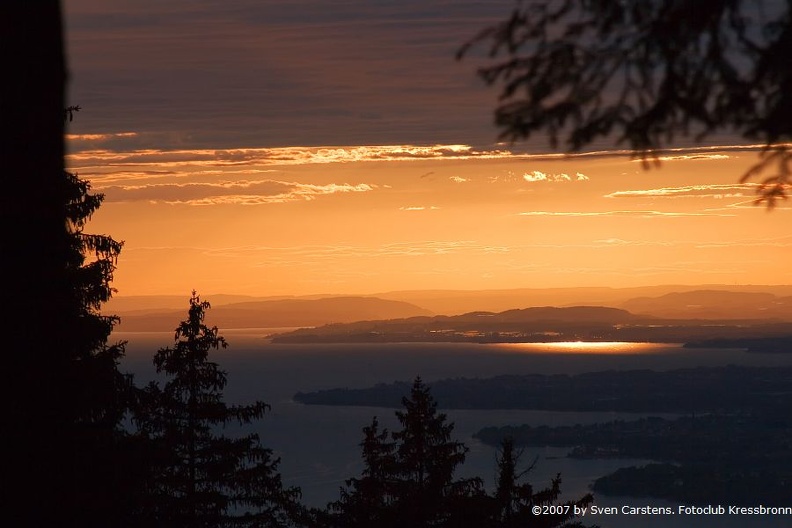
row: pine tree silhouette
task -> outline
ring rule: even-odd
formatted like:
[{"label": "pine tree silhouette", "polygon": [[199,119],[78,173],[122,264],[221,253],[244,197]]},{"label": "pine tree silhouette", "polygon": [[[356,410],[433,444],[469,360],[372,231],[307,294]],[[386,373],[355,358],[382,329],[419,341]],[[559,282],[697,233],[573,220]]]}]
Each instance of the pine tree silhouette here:
[{"label": "pine tree silhouette", "polygon": [[220,434],[218,428],[233,422],[243,425],[261,418],[269,406],[262,402],[241,406],[230,406],[223,402],[223,390],[227,383],[226,373],[209,359],[209,351],[227,347],[225,339],[218,334],[218,328],[204,325],[205,312],[211,307],[193,292],[190,302],[188,318],[177,327],[174,347],[160,349],[153,358],[157,371],[168,378],[162,388],[154,381],[143,392],[136,420],[142,434],[156,445],[155,473],[149,484],[147,508],[141,514],[145,525],[190,528],[228,526],[252,526],[271,527],[288,526],[302,514],[299,489],[284,487],[277,467],[279,462],[270,449],[262,447],[256,433],[231,437]]},{"label": "pine tree silhouette", "polygon": [[[518,469],[522,452],[515,449],[512,438],[508,437],[502,440],[497,459],[498,473],[496,490],[493,497],[491,519],[497,528],[515,528],[529,526],[548,528],[556,528],[560,527],[571,528],[584,526],[574,518],[576,518],[574,506],[587,508],[593,501],[593,497],[590,493],[577,500],[560,503],[558,500],[561,494],[561,478],[558,474],[547,489],[535,491],[530,483],[522,482],[523,477],[533,469],[535,462],[526,469]],[[561,513],[542,513],[538,515],[531,509],[536,506],[569,506],[569,508],[555,509]]]},{"label": "pine tree silhouette", "polygon": [[385,528],[394,527],[465,526],[460,521],[474,499],[483,497],[481,479],[455,479],[455,469],[464,462],[467,449],[462,443],[451,439],[454,425],[446,422],[446,414],[438,413],[436,403],[421,379],[416,377],[409,396],[402,399],[404,410],[395,412],[402,428],[389,434],[387,430],[379,431],[378,420],[374,419],[371,426],[364,428],[364,439],[361,444],[365,466],[361,478],[347,480],[347,490],[342,489],[340,501],[330,505],[332,526]]}]

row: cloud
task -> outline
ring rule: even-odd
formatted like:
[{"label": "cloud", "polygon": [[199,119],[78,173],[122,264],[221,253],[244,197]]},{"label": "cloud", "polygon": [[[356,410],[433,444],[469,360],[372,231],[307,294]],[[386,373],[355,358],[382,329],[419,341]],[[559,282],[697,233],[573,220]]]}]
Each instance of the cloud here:
[{"label": "cloud", "polygon": [[566,173],[545,173],[541,171],[535,170],[531,172],[527,172],[523,174],[523,179],[528,182],[559,182],[584,181],[590,180],[587,176],[579,172],[573,177]]},{"label": "cloud", "polygon": [[663,217],[701,217],[705,216],[720,217],[731,217],[737,215],[733,214],[710,212],[673,212],[646,210],[617,210],[619,211],[569,212],[537,211],[533,211],[517,213],[520,216],[547,216],[570,217],[638,217],[642,218]]},{"label": "cloud", "polygon": [[441,140],[490,141],[497,135],[486,123],[495,103],[493,94],[472,81],[480,57],[470,56],[461,64],[452,60],[455,48],[505,14],[499,2],[315,2],[211,2],[203,0],[182,4],[176,9],[170,2],[99,2],[95,1],[63,2],[73,66],[72,99],[92,110],[82,112],[74,126],[107,133],[121,124],[144,133],[170,134],[169,147],[188,140],[193,145],[326,144],[333,141],[350,144],[366,141],[385,143]]},{"label": "cloud", "polygon": [[[317,262],[369,258],[393,258],[426,257],[451,254],[468,255],[503,254],[512,251],[508,247],[481,243],[474,240],[419,241],[389,243],[375,246],[331,245],[307,245],[282,247],[257,245],[214,248],[185,247],[181,248],[200,252],[206,256],[243,259],[256,262],[258,266],[280,265],[297,266],[314,266]],[[158,251],[170,249],[166,247],[138,247],[136,251]]]},{"label": "cloud", "polygon": [[[638,244],[639,245],[646,245],[646,242],[639,242],[627,240],[616,238],[609,238],[605,239],[594,240],[594,244],[600,244],[607,247],[624,246],[630,246]],[[653,242],[652,245],[656,244],[656,242]]]},{"label": "cloud", "polygon": [[399,208],[400,210],[405,211],[414,211],[435,210],[439,210],[440,208],[436,206],[431,206],[427,207],[423,206],[404,206]]},{"label": "cloud", "polygon": [[736,246],[745,247],[761,247],[784,248],[792,247],[792,236],[783,236],[785,237],[780,237],[761,239],[748,239],[724,242],[708,242],[697,244],[696,247],[701,248],[732,248]]},{"label": "cloud", "polygon": [[272,180],[259,180],[255,181],[240,180],[211,183],[171,183],[140,185],[112,186],[99,188],[105,194],[108,201],[117,202],[125,202],[146,201],[156,203],[195,205],[216,205],[225,204],[256,205],[272,203],[282,203],[303,200],[312,200],[320,196],[343,193],[371,192],[377,186],[363,183],[355,185],[345,183],[320,185]]},{"label": "cloud", "polygon": [[[731,159],[731,156],[724,154],[681,154],[673,155],[670,154],[666,155],[658,155],[655,159],[660,162],[667,161],[696,161],[719,160]],[[633,159],[632,162],[643,162],[639,159]]]},{"label": "cloud", "polygon": [[243,137],[246,144],[325,144],[329,141],[355,143],[376,137],[375,142],[429,141],[463,135],[491,140],[495,134],[486,126],[490,97],[473,80],[476,64],[472,57],[461,65],[452,59],[456,48],[503,13],[502,6],[479,2],[392,2],[242,1],[227,3],[203,0],[175,5],[164,2],[126,2],[116,5],[90,0],[64,3],[70,54],[74,59],[72,98],[92,110],[76,124],[105,132],[117,122],[134,122],[140,130],[171,131],[208,145]]},{"label": "cloud", "polygon": [[[242,167],[261,171],[271,167],[387,161],[466,160],[521,160],[532,161],[621,155],[623,151],[605,151],[575,154],[532,154],[516,152],[501,148],[479,147],[464,144],[400,145],[298,146],[262,148],[208,149],[119,149],[118,138],[136,133],[121,133],[116,134],[94,134],[96,138],[115,137],[114,143],[96,139],[104,148],[73,149],[74,145],[70,145],[71,154],[67,155],[67,166],[73,170],[85,170],[105,174],[118,171],[133,172],[143,172],[157,170],[189,169],[193,171]],[[532,183],[543,182],[558,183],[588,181],[590,177],[581,172],[570,173],[562,172],[555,173],[533,170],[524,173],[520,176],[511,172],[507,175],[490,177],[490,182],[515,180]],[[451,182],[462,183],[471,180],[458,176],[450,176]],[[620,193],[614,193],[609,197],[626,196],[639,191],[624,191]],[[727,186],[722,189],[732,188],[742,192],[752,184],[740,186]],[[430,171],[422,174],[420,178],[431,178],[436,172]],[[647,194],[653,190],[641,191]],[[110,148],[111,143],[117,148]]]},{"label": "cloud", "polygon": [[717,199],[728,198],[739,198],[755,194],[760,185],[755,183],[746,183],[742,184],[708,184],[638,190],[617,191],[604,196],[607,198],[644,198],[648,197],[657,198],[713,198]]},{"label": "cloud", "polygon": [[67,141],[106,141],[112,139],[137,137],[139,133],[133,132],[119,132],[115,133],[82,134],[66,134],[65,137]]},{"label": "cloud", "polygon": [[547,181],[548,179],[547,175],[539,171],[532,171],[534,172],[524,174],[523,177],[524,180],[530,182]]},{"label": "cloud", "polygon": [[[495,159],[512,157],[510,152],[497,149],[478,149],[468,145],[441,144],[437,145],[398,145],[323,147],[298,147],[219,149],[184,149],[172,150],[142,149],[127,151],[119,151],[104,149],[83,150],[67,156],[68,165],[76,167],[87,166],[101,166],[148,165],[166,166],[176,164],[194,164],[208,166],[258,165],[295,165],[341,163],[368,161],[398,161],[444,159]],[[428,172],[420,177],[430,176],[433,172]]]}]

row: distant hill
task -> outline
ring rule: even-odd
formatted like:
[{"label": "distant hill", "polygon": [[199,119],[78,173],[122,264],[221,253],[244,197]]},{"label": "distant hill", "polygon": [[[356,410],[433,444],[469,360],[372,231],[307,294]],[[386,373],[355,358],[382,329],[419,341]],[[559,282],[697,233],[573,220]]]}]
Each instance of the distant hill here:
[{"label": "distant hill", "polygon": [[345,324],[332,324],[314,328],[306,328],[274,336],[275,342],[409,342],[432,341],[444,342],[465,341],[501,341],[512,342],[566,340],[601,340],[609,337],[616,327],[646,320],[621,309],[606,307],[579,306],[575,307],[535,307],[505,311],[498,313],[477,311],[455,316],[413,317],[400,319],[359,321]]},{"label": "distant hill", "polygon": [[[109,314],[120,313],[127,314],[180,309],[189,307],[189,291],[182,295],[134,295],[130,296],[118,295],[111,298],[103,307],[103,311]],[[201,299],[210,301],[213,307],[227,304],[257,301],[265,301],[289,299],[297,299],[310,300],[331,297],[341,297],[341,295],[286,296],[260,296],[214,293],[216,294],[200,294]]]},{"label": "distant hill", "polygon": [[706,290],[714,290],[741,293],[764,293],[779,297],[792,296],[792,285],[707,285],[665,285],[621,288],[599,287],[539,288],[502,289],[498,290],[427,290],[393,291],[372,294],[378,298],[404,301],[415,304],[436,313],[450,315],[457,315],[478,310],[497,312],[534,306],[615,306],[635,311],[624,304],[634,298],[643,297],[653,298],[672,293],[681,293]]},{"label": "distant hill", "polygon": [[[369,319],[390,319],[433,315],[429,311],[409,303],[368,297],[334,297],[315,299],[292,299],[260,300],[219,304],[217,298],[206,297],[212,304],[212,308],[207,314],[207,322],[222,329],[241,328],[310,327],[332,323],[346,323]],[[167,308],[129,311],[125,313],[121,311],[115,312],[122,318],[118,330],[125,331],[164,331],[173,330],[186,316],[187,303],[182,300],[183,309],[175,310]]]},{"label": "distant hill", "polygon": [[639,297],[620,303],[621,307],[637,314],[646,314],[658,317],[679,319],[692,318],[725,320],[730,319],[778,319],[788,321],[792,320],[792,297],[780,297],[772,293],[718,290],[707,289],[682,292],[674,292],[655,297]]},{"label": "distant hill", "polygon": [[695,342],[700,346],[713,339],[745,339],[786,338],[792,335],[792,322],[763,319],[706,319],[700,318],[674,319],[634,314],[622,309],[598,306],[577,306],[573,307],[534,307],[497,313],[480,311],[453,316],[415,317],[386,320],[371,320],[298,329],[290,332],[274,334],[271,338],[276,343],[364,343],[433,342],[519,343],[573,341],[617,341],[682,343]]},{"label": "distant hill", "polygon": [[[586,322],[584,307],[594,308],[613,307],[646,317],[683,320],[710,320],[729,321],[735,325],[737,320],[792,321],[792,285],[704,285],[698,286],[662,285],[647,287],[615,288],[598,287],[546,288],[531,288],[500,290],[434,290],[394,291],[368,296],[338,296],[324,294],[307,296],[259,296],[214,294],[201,296],[213,304],[207,316],[222,328],[265,327],[269,328],[318,326],[334,323],[406,318],[444,313],[448,317],[464,317],[471,314],[501,314],[502,318],[521,317],[521,309],[546,307],[576,308],[579,322]],[[188,295],[117,296],[104,306],[103,313],[122,316],[122,325],[118,330],[171,330],[183,319],[187,306]],[[709,338],[703,334],[695,338]]]}]

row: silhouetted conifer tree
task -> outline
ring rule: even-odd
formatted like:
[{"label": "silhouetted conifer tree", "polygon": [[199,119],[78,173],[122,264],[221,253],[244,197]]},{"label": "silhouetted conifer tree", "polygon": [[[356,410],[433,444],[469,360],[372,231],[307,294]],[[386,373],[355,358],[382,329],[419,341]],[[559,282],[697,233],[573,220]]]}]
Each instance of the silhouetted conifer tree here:
[{"label": "silhouetted conifer tree", "polygon": [[451,517],[450,505],[454,498],[471,494],[481,489],[481,479],[454,480],[454,473],[457,467],[464,462],[467,449],[461,442],[451,441],[451,435],[454,425],[446,422],[446,414],[437,413],[437,405],[419,376],[415,380],[409,397],[404,397],[402,401],[405,410],[395,413],[403,429],[393,433],[393,438],[397,443],[395,493],[398,516],[409,527],[431,526],[444,523]]},{"label": "silhouetted conifer tree", "polygon": [[453,424],[447,423],[445,414],[437,413],[437,404],[420,378],[416,378],[409,396],[402,399],[405,410],[395,412],[402,429],[388,434],[387,430],[379,432],[377,420],[364,429],[365,440],[361,443],[365,465],[361,478],[347,481],[348,490],[342,490],[341,500],[330,505],[335,526],[354,527],[383,527],[473,526],[462,519],[472,501],[482,496],[480,479],[454,479],[455,469],[464,462],[467,449],[462,443],[451,440]]},{"label": "silhouetted conifer tree", "polygon": [[101,315],[100,306],[109,299],[114,291],[110,285],[122,244],[109,236],[83,233],[84,226],[103,201],[104,195],[90,193],[91,185],[72,173],[64,172],[67,193],[66,216],[70,243],[66,269],[68,281],[72,289],[72,322],[69,339],[64,340],[62,350],[71,359],[68,368],[61,373],[66,384],[63,396],[72,406],[72,463],[76,469],[73,476],[71,501],[76,505],[75,520],[82,526],[103,526],[110,522],[116,525],[127,518],[129,498],[133,495],[134,477],[127,471],[136,463],[130,460],[126,434],[122,431],[121,422],[129,407],[131,391],[131,378],[122,374],[117,368],[124,353],[124,343],[107,344],[118,317]]},{"label": "silhouetted conifer tree", "polygon": [[357,527],[386,527],[390,521],[388,513],[392,503],[392,484],[395,460],[395,443],[389,440],[389,433],[387,429],[380,431],[378,419],[374,417],[371,425],[363,428],[364,438],[361,444],[364,467],[361,478],[353,478],[346,481],[347,490],[342,488],[340,500],[330,505],[330,513],[336,516],[336,524],[340,526]]},{"label": "silhouetted conifer tree", "polygon": [[[105,235],[85,234],[85,225],[104,200],[102,195],[90,193],[90,184],[64,169],[63,158],[64,107],[63,102],[64,63],[58,2],[41,2],[31,6],[19,1],[3,5],[3,19],[8,24],[3,38],[22,32],[11,48],[28,49],[32,54],[16,53],[26,64],[9,65],[14,78],[3,98],[3,115],[14,131],[3,143],[4,158],[13,158],[3,195],[2,215],[7,235],[2,238],[7,294],[16,302],[8,320],[15,352],[8,355],[8,383],[3,385],[11,388],[10,410],[4,414],[11,431],[6,437],[15,462],[4,473],[4,479],[18,489],[37,489],[53,517],[37,512],[24,516],[35,525],[104,526],[120,517],[125,494],[116,489],[119,482],[128,482],[118,443],[122,434],[119,425],[127,406],[129,380],[118,371],[118,360],[123,354],[123,343],[107,345],[116,318],[101,316],[99,307],[110,298],[112,276],[122,244]],[[65,116],[70,118],[79,107],[69,107]],[[24,169],[15,166],[22,161]]]},{"label": "silhouetted conifer tree", "polygon": [[[498,473],[496,490],[491,504],[492,510],[491,520],[493,526],[501,528],[535,527],[539,528],[578,527],[584,526],[575,520],[574,506],[582,507],[590,505],[593,501],[592,495],[588,494],[576,501],[558,502],[561,481],[560,474],[553,479],[549,488],[535,492],[529,483],[519,481],[533,468],[533,464],[524,470],[519,470],[518,465],[522,452],[515,450],[513,440],[507,437],[503,439],[497,459]],[[552,505],[570,506],[566,513],[536,515],[531,509],[535,506],[554,506]]]},{"label": "silhouetted conifer tree", "polygon": [[149,484],[149,499],[146,510],[140,513],[146,526],[166,526],[170,528],[187,528],[229,526],[278,527],[288,525],[300,515],[299,490],[295,488],[284,488],[277,467],[279,460],[274,457],[272,451],[261,446],[257,434],[228,437],[218,433],[218,428],[232,422],[244,425],[262,417],[268,406],[261,402],[243,406],[230,406],[223,402],[223,389],[227,383],[226,374],[208,357],[210,350],[227,347],[226,340],[218,335],[218,328],[204,325],[204,315],[210,305],[192,292],[188,318],[177,327],[174,347],[159,350],[153,359],[157,371],[165,374],[167,380],[161,388],[155,381],[144,391],[136,420],[144,436],[157,444],[156,472]]},{"label": "silhouetted conifer tree", "polygon": [[[103,303],[107,302],[115,291],[111,286],[117,260],[123,245],[109,236],[84,233],[84,227],[103,202],[104,194],[91,192],[90,182],[82,179],[75,173],[64,171],[63,177],[65,191],[65,219],[69,243],[66,264],[67,281],[70,287],[75,319],[70,330],[72,339],[62,345],[70,348],[69,353],[73,369],[63,374],[71,384],[70,392],[75,398],[76,423],[99,425],[112,429],[117,427],[128,407],[130,379],[118,371],[118,363],[124,353],[124,341],[108,345],[110,334],[119,317],[101,315],[100,310]],[[79,107],[68,107],[64,115],[70,120]]]}]

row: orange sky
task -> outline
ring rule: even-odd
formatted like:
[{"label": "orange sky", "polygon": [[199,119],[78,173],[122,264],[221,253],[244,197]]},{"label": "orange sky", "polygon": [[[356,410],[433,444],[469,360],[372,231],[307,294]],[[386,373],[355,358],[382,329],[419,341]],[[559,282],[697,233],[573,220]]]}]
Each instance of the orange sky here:
[{"label": "orange sky", "polygon": [[[317,0],[134,2],[71,0],[64,3],[70,81],[68,102],[83,107],[70,125],[68,164],[108,197],[87,228],[125,241],[114,283],[120,295],[214,293],[269,295],[377,292],[402,289],[445,288],[464,289],[571,286],[626,286],[668,284],[787,284],[790,245],[788,205],[770,212],[751,205],[756,187],[736,183],[758,154],[754,148],[724,147],[673,151],[658,169],[647,171],[622,153],[567,157],[518,154],[547,152],[547,138],[540,134],[509,149],[494,145],[499,131],[492,125],[498,90],[487,86],[475,75],[487,52],[477,49],[463,61],[454,60],[456,50],[486,27],[509,16],[514,0],[373,2],[361,0],[333,3]],[[740,145],[739,136],[709,137],[710,145]],[[592,146],[596,149],[614,148],[609,137]]]},{"label": "orange sky", "polygon": [[787,229],[789,210],[782,206],[771,212],[752,205],[756,186],[737,184],[740,174],[757,159],[755,150],[726,148],[678,151],[667,156],[659,169],[646,170],[623,154],[568,157],[515,155],[503,150],[478,150],[459,145],[427,147],[402,146],[121,152],[89,149],[90,143],[104,138],[71,138],[84,149],[71,155],[68,163],[108,198],[88,227],[91,232],[106,233],[125,242],[114,283],[120,295],[185,293],[195,288],[202,292],[265,295],[333,293],[366,293],[402,289],[472,289],[580,286],[630,286],[660,284],[787,284],[787,257],[792,240]]}]

